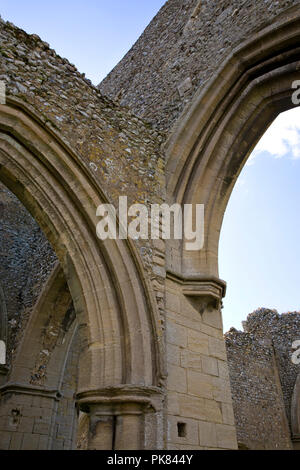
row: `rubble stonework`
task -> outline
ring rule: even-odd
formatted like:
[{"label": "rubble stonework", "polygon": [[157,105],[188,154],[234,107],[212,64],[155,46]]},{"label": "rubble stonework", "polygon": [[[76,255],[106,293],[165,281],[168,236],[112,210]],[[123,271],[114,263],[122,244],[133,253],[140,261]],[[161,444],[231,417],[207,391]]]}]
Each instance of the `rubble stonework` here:
[{"label": "rubble stonework", "polygon": [[168,129],[176,120],[186,104],[190,102],[199,87],[203,89],[223,62],[241,41],[246,40],[253,29],[257,30],[291,7],[299,4],[299,0],[262,0],[258,1],[224,0],[220,1],[202,0],[169,0],[164,6],[131,49],[120,62],[99,85],[100,92],[114,99],[118,99],[121,105],[128,106],[138,115],[152,122],[160,129]]},{"label": "rubble stonework", "polygon": [[292,357],[293,351],[292,344],[300,338],[300,312],[291,312],[281,315],[275,310],[259,309],[247,316],[247,321],[243,322],[244,332],[232,328],[225,335],[233,404],[238,441],[241,448],[256,449],[291,449],[293,436],[291,422],[292,399],[297,377],[300,372],[300,364],[293,364]]},{"label": "rubble stonework", "polygon": [[33,307],[43,287],[58,260],[49,243],[38,225],[18,199],[2,184],[0,184],[0,232],[1,240],[0,263],[0,285],[5,293],[5,299],[7,314],[7,364],[11,364],[11,355],[15,350],[21,334],[24,330]]}]

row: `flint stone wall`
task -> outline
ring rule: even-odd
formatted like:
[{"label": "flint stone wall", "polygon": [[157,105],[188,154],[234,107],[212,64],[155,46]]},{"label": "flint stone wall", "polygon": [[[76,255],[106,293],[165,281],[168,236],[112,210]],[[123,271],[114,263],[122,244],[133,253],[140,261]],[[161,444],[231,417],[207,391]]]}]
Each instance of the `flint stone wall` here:
[{"label": "flint stone wall", "polygon": [[258,449],[292,449],[291,436],[291,400],[297,377],[300,371],[300,365],[292,363],[292,343],[300,338],[300,312],[292,312],[280,315],[276,310],[259,309],[247,316],[247,320],[244,324],[244,333],[232,328],[225,336],[235,419],[238,439],[241,448]]},{"label": "flint stone wall", "polygon": [[179,116],[185,105],[191,101],[195,93],[199,88],[203,89],[236,47],[272,22],[277,15],[284,14],[288,8],[299,6],[299,0],[184,0],[169,0],[161,9],[132,48],[118,64],[99,85],[100,92],[113,99],[117,99],[121,105],[127,106],[138,115],[150,121],[160,129],[169,130]]}]

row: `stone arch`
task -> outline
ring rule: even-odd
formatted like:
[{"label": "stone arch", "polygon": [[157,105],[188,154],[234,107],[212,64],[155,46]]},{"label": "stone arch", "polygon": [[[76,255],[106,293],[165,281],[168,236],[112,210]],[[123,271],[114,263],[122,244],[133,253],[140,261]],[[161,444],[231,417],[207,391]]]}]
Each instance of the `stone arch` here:
[{"label": "stone arch", "polygon": [[[32,433],[30,445],[34,445],[35,441],[39,435],[38,449],[70,449],[75,448],[76,438],[76,421],[75,397],[78,374],[78,358],[84,343],[84,333],[78,324],[69,290],[62,270],[58,263],[49,278],[34,308],[19,345],[16,354],[7,382],[0,388],[2,403],[1,409],[0,430],[10,414],[15,413],[15,421],[10,423],[10,428],[12,440],[10,450],[19,450],[22,439],[13,439],[15,431],[20,436],[24,431],[23,422],[30,417],[33,421]],[[22,437],[26,447],[26,436]]]},{"label": "stone arch", "polygon": [[[78,322],[87,326],[88,347],[80,359],[77,401],[84,406],[92,406],[95,414],[103,404],[119,403],[149,407],[155,411],[159,406],[161,391],[160,387],[164,374],[162,349],[162,337],[157,309],[137,253],[131,242],[121,240],[100,242],[96,235],[96,209],[100,203],[107,202],[96,179],[86,167],[80,156],[71,151],[53,128],[36,115],[34,111],[22,102],[14,99],[7,99],[7,105],[0,105],[0,179],[21,201],[40,225],[56,252],[68,284],[74,305]],[[126,448],[126,439],[123,435],[122,445]]]},{"label": "stone arch", "polygon": [[[175,267],[179,272],[212,278],[218,278],[218,246],[221,227],[226,206],[235,183],[251,151],[266,129],[279,113],[292,108],[292,82],[299,77],[299,48],[300,26],[299,9],[294,8],[282,15],[233,51],[230,57],[205,88],[198,91],[177,122],[166,144],[167,166],[168,196],[170,200],[182,203],[205,203],[205,242],[204,249],[197,253],[185,251],[183,245],[177,249],[181,252]],[[169,264],[173,262],[169,255]]]}]

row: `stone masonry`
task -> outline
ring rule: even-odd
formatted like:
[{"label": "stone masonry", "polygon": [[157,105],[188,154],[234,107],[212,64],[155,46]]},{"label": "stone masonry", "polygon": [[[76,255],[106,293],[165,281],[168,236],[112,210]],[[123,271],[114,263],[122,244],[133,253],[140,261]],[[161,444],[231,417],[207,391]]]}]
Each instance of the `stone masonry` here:
[{"label": "stone masonry", "polygon": [[276,310],[259,309],[248,316],[244,325],[244,332],[238,331],[233,328],[225,335],[234,410],[238,441],[241,449],[291,449],[293,445],[293,435],[291,422],[292,400],[297,378],[300,372],[300,364],[294,364],[292,360],[293,344],[300,336],[300,312],[295,312],[279,315]]}]

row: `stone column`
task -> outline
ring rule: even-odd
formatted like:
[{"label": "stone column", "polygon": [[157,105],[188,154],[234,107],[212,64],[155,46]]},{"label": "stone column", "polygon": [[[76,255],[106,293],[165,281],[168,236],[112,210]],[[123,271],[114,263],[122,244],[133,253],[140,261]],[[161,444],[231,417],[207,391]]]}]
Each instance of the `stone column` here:
[{"label": "stone column", "polygon": [[115,450],[124,450],[128,449],[133,450],[145,449],[145,426],[144,413],[147,413],[147,404],[141,403],[135,403],[125,403],[117,408],[116,413],[117,413],[116,430]]},{"label": "stone column", "polygon": [[110,406],[93,404],[88,407],[89,420],[88,446],[88,450],[110,450],[114,449],[115,433],[115,418],[113,410]]},{"label": "stone column", "polygon": [[221,310],[222,297],[225,295],[226,283],[214,277],[196,276],[185,276],[169,271],[166,280],[166,329],[167,369],[168,373],[167,386],[168,406],[167,410],[168,422],[167,449],[236,449],[237,447],[226,352],[223,334]]},{"label": "stone column", "polygon": [[125,385],[117,387],[109,387],[96,391],[81,392],[77,397],[77,401],[80,409],[89,415],[88,450],[131,450],[154,449],[162,447],[162,443],[159,438],[161,434],[157,428],[158,424],[162,422],[161,418],[163,402],[163,394],[161,389],[154,387],[149,387]]}]

